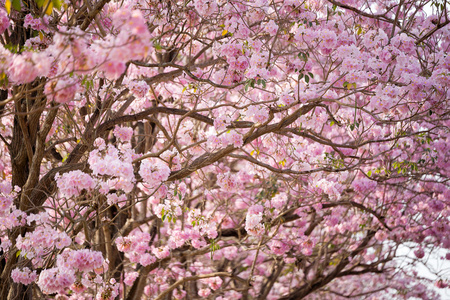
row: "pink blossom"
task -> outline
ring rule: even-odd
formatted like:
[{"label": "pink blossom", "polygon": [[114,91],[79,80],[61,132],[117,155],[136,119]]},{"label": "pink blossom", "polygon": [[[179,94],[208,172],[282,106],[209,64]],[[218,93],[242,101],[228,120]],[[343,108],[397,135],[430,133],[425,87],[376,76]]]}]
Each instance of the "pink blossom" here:
[{"label": "pink blossom", "polygon": [[147,266],[155,262],[156,260],[154,256],[153,256],[149,253],[144,253],[141,257],[139,261],[141,265],[146,266]]},{"label": "pink blossom", "polygon": [[211,293],[211,290],[208,288],[203,288],[205,289],[200,289],[198,292],[198,294],[199,296],[204,298],[208,297]]},{"label": "pink blossom", "polygon": [[30,27],[34,30],[39,31],[47,31],[48,18],[49,17],[45,15],[43,18],[43,22],[40,18],[32,18],[34,17],[30,14],[27,14],[24,19],[24,27]]},{"label": "pink blossom", "polygon": [[120,77],[124,72],[126,68],[126,66],[124,62],[116,61],[112,61],[112,60],[104,63],[100,69],[100,70],[104,71],[106,77],[110,79],[116,79]]},{"label": "pink blossom", "polygon": [[321,32],[319,35],[322,40],[322,47],[324,47],[326,49],[332,49],[336,46],[337,40],[337,36],[335,32],[325,29],[321,31]]},{"label": "pink blossom", "polygon": [[0,9],[0,35],[4,33],[7,28],[9,27],[10,23],[7,13],[4,9]]},{"label": "pink blossom", "polygon": [[39,276],[38,285],[41,289],[43,293],[47,294],[51,294],[61,292],[65,289],[71,286],[75,281],[75,276],[72,270],[67,269],[55,268],[47,269],[41,271]]},{"label": "pink blossom", "polygon": [[285,105],[290,105],[294,103],[295,101],[294,97],[288,94],[282,94],[280,97],[280,101]]},{"label": "pink blossom", "polygon": [[26,267],[22,269],[16,268],[11,272],[11,277],[15,283],[21,283],[25,285],[28,285],[36,280],[37,276],[36,271],[32,271],[27,267]]},{"label": "pink blossom", "polygon": [[215,0],[195,0],[194,3],[196,10],[203,16],[208,16],[215,13],[217,11],[218,7],[218,6]]},{"label": "pink blossom", "polygon": [[182,299],[186,296],[186,292],[185,290],[181,290],[175,289],[173,292],[173,297],[176,299]]},{"label": "pink blossom", "polygon": [[216,130],[217,131],[221,131],[225,129],[230,124],[231,120],[231,119],[229,116],[223,115],[214,119],[214,126]]},{"label": "pink blossom", "polygon": [[282,255],[289,250],[289,247],[285,244],[282,242],[278,240],[273,240],[270,245],[270,248],[272,252],[276,255]]},{"label": "pink blossom", "polygon": [[225,134],[223,138],[225,143],[223,144],[231,144],[235,147],[241,147],[243,146],[243,142],[242,135],[236,132],[232,132]]},{"label": "pink blossom", "polygon": [[375,235],[375,238],[379,241],[385,241],[387,237],[387,233],[385,231],[379,230],[378,230]]},{"label": "pink blossom", "polygon": [[79,250],[71,250],[63,253],[59,256],[58,261],[58,266],[62,266],[66,268],[70,268],[76,270],[84,272],[89,272],[102,267],[104,260],[101,252],[97,251],[93,251],[89,249],[83,249]]},{"label": "pink blossom", "polygon": [[208,282],[209,286],[211,289],[215,290],[219,289],[223,282],[223,280],[219,277],[213,277],[206,280]]},{"label": "pink blossom", "polygon": [[70,78],[60,78],[62,79],[47,82],[44,91],[47,96],[49,100],[52,100],[58,103],[63,103],[61,104],[67,103],[74,100],[75,94],[79,86],[77,80]]},{"label": "pink blossom", "polygon": [[238,174],[233,174],[229,172],[224,174],[220,174],[217,176],[218,180],[217,182],[219,186],[230,192],[236,191],[240,189],[242,185],[242,183],[239,179],[237,175]]},{"label": "pink blossom", "polygon": [[128,84],[128,87],[129,85],[131,91],[136,97],[143,98],[149,92],[150,88],[146,82],[142,81],[133,81]]},{"label": "pink blossom", "polygon": [[131,286],[135,280],[139,275],[139,273],[137,272],[128,272],[130,273],[126,273],[125,277],[124,282],[126,285]]},{"label": "pink blossom", "polygon": [[152,252],[158,259],[162,259],[169,256],[170,254],[170,252],[169,247],[165,246],[165,247],[154,248],[152,251]]},{"label": "pink blossom", "polygon": [[114,130],[114,135],[122,142],[128,142],[130,141],[133,134],[133,129],[129,127],[122,127],[116,126]]},{"label": "pink blossom", "polygon": [[266,32],[273,36],[275,36],[278,30],[278,25],[272,20],[270,20],[265,26],[265,28]]},{"label": "pink blossom", "polygon": [[84,189],[88,191],[94,188],[96,184],[94,180],[90,175],[78,170],[75,171],[71,171],[62,175],[57,174],[55,177],[60,192],[63,197],[69,198],[75,196],[79,196]]},{"label": "pink blossom", "polygon": [[162,183],[167,180],[170,174],[170,170],[166,163],[158,159],[154,158],[150,158],[143,161],[141,164],[139,172],[145,183],[150,185],[150,186],[154,187]]},{"label": "pink blossom", "polygon": [[33,58],[37,59],[37,54],[33,55],[33,54],[29,52],[25,52],[24,54],[18,55],[13,56],[12,62],[10,68],[10,80],[16,83],[28,83],[33,81],[39,75],[39,70],[35,66],[35,61]]},{"label": "pink blossom", "polygon": [[257,123],[262,123],[266,122],[269,116],[267,110],[263,108],[259,108],[258,106],[253,105],[249,107],[246,113],[246,116],[251,118],[251,119]]}]

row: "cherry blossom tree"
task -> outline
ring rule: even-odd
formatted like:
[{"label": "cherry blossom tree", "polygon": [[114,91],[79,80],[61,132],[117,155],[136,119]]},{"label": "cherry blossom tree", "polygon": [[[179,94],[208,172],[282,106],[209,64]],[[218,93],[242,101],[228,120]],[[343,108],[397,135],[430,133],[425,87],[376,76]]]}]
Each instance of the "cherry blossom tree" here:
[{"label": "cherry blossom tree", "polygon": [[[3,0],[0,10],[0,178],[0,299],[410,299],[440,299],[433,287],[446,288],[450,281],[443,270],[432,283],[416,271],[417,264],[427,265],[427,254],[444,249],[443,263],[450,261],[450,54],[450,18],[447,0],[388,1],[336,0],[184,0],[111,1]],[[408,246],[415,255],[404,264],[400,248]]]}]

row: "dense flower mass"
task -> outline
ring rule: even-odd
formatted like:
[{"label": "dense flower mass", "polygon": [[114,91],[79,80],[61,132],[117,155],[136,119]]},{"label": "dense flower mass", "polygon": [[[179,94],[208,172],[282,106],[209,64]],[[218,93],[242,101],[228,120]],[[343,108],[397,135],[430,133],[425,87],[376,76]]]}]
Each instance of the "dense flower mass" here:
[{"label": "dense flower mass", "polygon": [[37,279],[36,271],[32,271],[27,267],[26,267],[21,270],[17,268],[12,271],[11,273],[11,277],[15,283],[21,283],[25,285],[29,285]]},{"label": "dense flower mass", "polygon": [[[106,1],[4,1],[0,8],[0,253],[0,300],[47,298],[64,299],[282,299],[441,299],[437,289],[449,289],[450,218],[450,4],[445,1],[280,0]],[[429,267],[431,274],[418,273],[424,265]]]},{"label": "dense flower mass", "polygon": [[145,183],[149,184],[152,187],[156,186],[167,180],[170,174],[170,170],[168,166],[163,161],[156,159],[147,159],[149,160],[144,160],[141,164],[140,168],[139,173]]}]

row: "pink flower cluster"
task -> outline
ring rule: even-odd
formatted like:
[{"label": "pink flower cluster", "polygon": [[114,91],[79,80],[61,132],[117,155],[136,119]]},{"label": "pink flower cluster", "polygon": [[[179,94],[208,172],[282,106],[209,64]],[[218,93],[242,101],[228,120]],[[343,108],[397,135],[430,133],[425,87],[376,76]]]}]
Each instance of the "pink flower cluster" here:
[{"label": "pink flower cluster", "polygon": [[231,119],[229,116],[225,115],[220,115],[214,119],[214,126],[216,130],[216,131],[220,131],[225,130],[228,125],[230,125],[231,121]]},{"label": "pink flower cluster", "polygon": [[72,239],[64,232],[59,232],[50,227],[46,226],[39,226],[32,232],[27,232],[24,237],[18,236],[16,245],[17,249],[21,251],[20,254],[21,256],[25,256],[29,259],[35,259],[36,264],[39,264],[42,260],[43,256],[49,254],[47,253],[55,247],[58,249],[62,249],[71,245]]},{"label": "pink flower cluster", "polygon": [[228,132],[222,136],[222,142],[224,145],[228,145],[230,144],[234,146],[235,147],[242,147],[244,143],[242,135],[236,132]]},{"label": "pink flower cluster", "polygon": [[205,16],[210,16],[215,13],[216,13],[218,9],[218,5],[216,1],[214,0],[195,0],[194,3],[195,8],[199,13],[200,15]]},{"label": "pink flower cluster", "polygon": [[278,255],[282,255],[287,252],[290,248],[290,247],[281,241],[279,240],[272,240],[269,246],[273,254]]},{"label": "pink flower cluster", "polygon": [[142,98],[146,96],[146,95],[149,91],[150,87],[148,85],[145,81],[131,81],[128,85],[132,94],[138,98]]},{"label": "pink flower cluster", "polygon": [[131,262],[139,262],[141,265],[146,266],[156,261],[156,258],[148,252],[150,249],[149,244],[150,238],[150,234],[138,231],[133,231],[129,236],[125,237],[119,237],[115,240],[118,250],[125,253],[129,255]]},{"label": "pink flower cluster", "polygon": [[44,22],[39,18],[32,18],[34,17],[30,14],[27,14],[25,17],[24,21],[24,25],[23,25],[25,28],[30,27],[34,30],[39,31],[45,31],[47,28],[46,24],[48,24],[48,17],[46,14],[43,18]]},{"label": "pink flower cluster", "polygon": [[280,101],[283,105],[287,105],[288,106],[294,103],[295,103],[295,98],[292,96],[286,93],[285,93],[281,95],[279,99],[280,99]]},{"label": "pink flower cluster", "polygon": [[223,280],[219,277],[210,277],[212,278],[201,279],[200,282],[204,283],[202,284],[207,284],[211,289],[216,290],[220,288],[223,282]]},{"label": "pink flower cluster", "polygon": [[9,212],[10,209],[13,202],[13,198],[9,196],[6,196],[0,195],[0,213],[2,216],[5,212]]},{"label": "pink flower cluster", "polygon": [[116,204],[120,207],[122,207],[126,205],[127,197],[125,194],[123,194],[119,196],[115,193],[109,193],[107,196],[107,202],[109,205],[113,205]]},{"label": "pink flower cluster", "polygon": [[[8,197],[1,197],[2,201],[4,201],[1,205],[5,205],[0,212],[0,226],[4,228],[11,229],[18,226],[22,226],[26,224],[26,221],[27,217],[26,213],[20,210],[14,205],[13,206],[13,201],[9,202]],[[9,207],[7,207],[7,203],[10,203]]]},{"label": "pink flower cluster", "polygon": [[25,52],[19,55],[15,55],[12,57],[12,61],[9,68],[9,77],[10,81],[19,84],[32,82],[36,77],[41,76],[46,76],[49,74],[51,65],[49,58],[45,52],[41,52],[37,53],[33,52]]},{"label": "pink flower cluster", "polygon": [[[145,19],[139,10],[132,10],[126,9],[119,9],[112,17],[114,26],[120,30],[117,37],[109,36],[106,42],[102,43],[109,47],[113,48],[105,58],[106,61],[100,66],[100,70],[104,72],[106,77],[112,79],[116,79],[126,70],[126,62],[134,59],[136,60],[144,58],[147,56],[152,47],[150,34]],[[104,47],[104,45],[99,45],[100,49]],[[100,50],[100,52],[105,52]]]},{"label": "pink flower cluster", "polygon": [[278,30],[278,25],[273,21],[275,20],[271,20],[267,23],[266,23],[264,28],[266,32],[273,36],[275,36]]},{"label": "pink flower cluster", "polygon": [[4,73],[8,75],[9,75],[10,71],[9,69],[10,63],[13,57],[13,56],[10,51],[4,48],[3,45],[0,44],[0,58],[1,56],[0,63],[0,73]]},{"label": "pink flower cluster", "polygon": [[79,83],[75,78],[65,77],[66,78],[61,78],[50,81],[46,83],[44,91],[48,99],[62,104],[67,103],[73,100],[77,91],[79,87]]},{"label": "pink flower cluster", "polygon": [[238,174],[229,172],[228,172],[224,174],[218,174],[217,179],[217,184],[226,191],[229,192],[233,192],[238,191],[242,189],[242,182],[239,178]]},{"label": "pink flower cluster", "polygon": [[[86,38],[80,28],[72,28],[69,30],[63,31],[60,33],[55,33],[53,39],[53,44],[50,45],[46,51],[52,57],[58,57],[59,59],[53,63],[53,75],[57,75],[66,76],[71,72],[82,75],[95,69],[96,64],[98,64],[99,57],[92,47],[89,46],[90,42]],[[77,38],[72,38],[74,34]]]},{"label": "pink flower cluster", "polygon": [[122,142],[128,142],[131,140],[133,133],[133,129],[129,127],[117,126],[116,126],[114,130],[114,134],[116,138],[117,138]]},{"label": "pink flower cluster", "polygon": [[267,121],[269,116],[268,111],[268,110],[261,107],[255,106],[257,105],[253,105],[249,107],[246,113],[246,116],[250,118],[252,120],[257,123],[263,123]]},{"label": "pink flower cluster", "polygon": [[69,269],[57,268],[53,268],[49,269],[46,269],[41,272],[37,284],[41,288],[42,292],[46,294],[50,294],[62,292],[69,287],[74,283],[76,279],[75,275],[73,271]]},{"label": "pink flower cluster", "polygon": [[75,196],[79,196],[82,191],[85,190],[89,191],[95,188],[96,182],[90,175],[83,172],[79,170],[75,170],[64,174],[62,176],[58,174],[55,177],[61,196],[68,198]]},{"label": "pink flower cluster", "polygon": [[139,273],[137,272],[130,272],[126,273],[125,277],[124,282],[126,285],[131,286],[136,279],[139,275]]},{"label": "pink flower cluster", "polygon": [[232,68],[237,70],[242,71],[246,70],[249,66],[248,58],[244,56],[240,56],[236,59],[235,57],[231,57],[227,59],[227,61],[230,65]]},{"label": "pink flower cluster", "polygon": [[35,270],[31,271],[28,267],[26,267],[22,269],[16,268],[11,272],[11,277],[15,283],[21,283],[27,285],[33,282],[37,279],[37,275]]},{"label": "pink flower cluster", "polygon": [[0,35],[4,33],[7,28],[9,27],[10,23],[9,18],[6,11],[4,9],[0,9]]},{"label": "pink flower cluster", "polygon": [[[131,191],[134,185],[135,179],[133,169],[132,160],[137,157],[133,150],[125,147],[119,150],[112,145],[105,146],[105,142],[100,139],[97,139],[95,144],[99,146],[99,148],[90,152],[88,162],[95,176],[102,175],[106,175],[114,177],[113,179],[109,179],[106,183],[101,183],[102,187],[99,192],[107,193],[110,187],[123,190],[126,193]],[[125,134],[129,135],[129,131]]]},{"label": "pink flower cluster", "polygon": [[163,246],[165,247],[161,247],[155,248],[152,250],[152,252],[158,259],[162,259],[169,256],[170,254],[170,250],[168,246]]},{"label": "pink flower cluster", "polygon": [[150,158],[143,161],[141,164],[139,172],[140,176],[143,178],[144,182],[152,187],[155,187],[160,184],[167,180],[169,176],[171,171],[167,164],[159,159],[154,158]]},{"label": "pink flower cluster", "polygon": [[98,300],[112,300],[116,298],[119,294],[119,292],[120,284],[115,281],[115,279],[111,279],[110,282],[103,285],[99,288],[95,299]]},{"label": "pink flower cluster", "polygon": [[264,231],[264,225],[262,224],[263,212],[264,209],[262,205],[256,204],[258,205],[253,205],[249,208],[247,213],[246,218],[245,228],[248,234],[253,236],[257,236],[261,235]]},{"label": "pink flower cluster", "polygon": [[208,288],[202,288],[204,289],[200,289],[198,292],[198,295],[201,297],[205,298],[209,296],[211,294],[211,290]]},{"label": "pink flower cluster", "polygon": [[97,251],[93,251],[89,249],[73,250],[70,249],[57,256],[57,264],[59,268],[72,269],[76,271],[87,272],[102,268],[104,261],[104,259],[101,252]]}]

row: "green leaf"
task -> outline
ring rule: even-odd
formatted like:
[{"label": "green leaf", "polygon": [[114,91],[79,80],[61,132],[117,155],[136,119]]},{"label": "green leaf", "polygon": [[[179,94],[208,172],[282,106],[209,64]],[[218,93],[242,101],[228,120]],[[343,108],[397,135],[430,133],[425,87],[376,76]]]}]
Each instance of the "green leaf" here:
[{"label": "green leaf", "polygon": [[361,35],[362,31],[362,27],[358,27],[357,35]]},{"label": "green leaf", "polygon": [[154,43],[154,48],[157,50],[162,50],[162,46],[157,42]]},{"label": "green leaf", "polygon": [[61,0],[52,0],[53,5],[56,9],[60,10],[61,6]]},{"label": "green leaf", "polygon": [[21,1],[19,0],[12,0],[12,7],[17,11],[21,11]]},{"label": "green leaf", "polygon": [[333,121],[332,121],[330,122],[330,126],[332,126],[336,123]]},{"label": "green leaf", "polygon": [[312,78],[313,78],[313,74],[310,72],[308,72],[308,75]]},{"label": "green leaf", "polygon": [[21,254],[21,250],[19,250],[18,252],[17,250],[16,257],[17,257]]},{"label": "green leaf", "polygon": [[372,171],[370,169],[367,174],[370,178],[372,174]]},{"label": "green leaf", "polygon": [[309,83],[309,76],[307,75],[305,75],[305,82],[308,83]]},{"label": "green leaf", "polygon": [[303,77],[305,75],[302,73],[300,73],[299,78],[300,81]]}]

